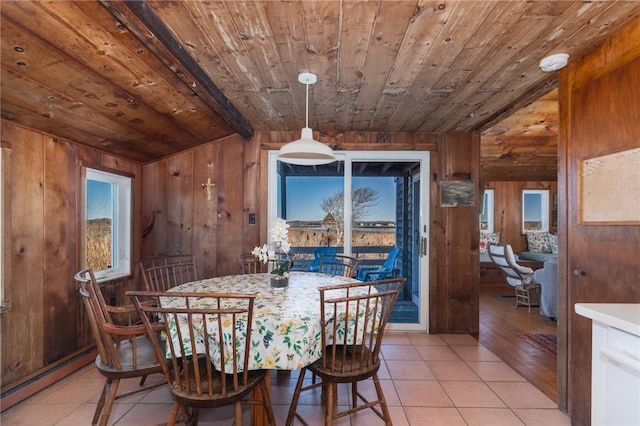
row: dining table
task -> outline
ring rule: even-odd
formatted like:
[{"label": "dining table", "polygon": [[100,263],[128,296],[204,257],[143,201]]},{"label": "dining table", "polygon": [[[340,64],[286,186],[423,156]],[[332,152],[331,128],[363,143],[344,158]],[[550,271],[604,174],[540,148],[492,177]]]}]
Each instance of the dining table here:
[{"label": "dining table", "polygon": [[[289,272],[289,286],[282,288],[273,288],[270,284],[271,273],[266,273],[220,276],[186,283],[172,288],[170,292],[234,293],[255,294],[253,321],[250,339],[249,369],[290,370],[298,370],[318,360],[322,356],[321,337],[321,319],[319,287],[358,282],[355,278],[311,272]],[[165,306],[171,306],[172,300],[164,301]],[[172,334],[171,338],[177,337],[177,332]],[[201,343],[203,351],[205,343]]]},{"label": "dining table", "polygon": [[[314,272],[292,271],[289,274],[289,285],[284,288],[275,288],[271,286],[272,273],[245,274],[221,276],[185,283],[172,288],[169,292],[255,294],[252,329],[250,338],[249,369],[261,369],[274,370],[286,374],[291,370],[298,370],[311,364],[322,357],[322,328],[319,287],[361,282],[355,278]],[[348,315],[348,330],[338,330],[340,340],[353,341],[353,330],[362,330],[365,320],[356,305],[349,305],[349,309],[337,315]],[[267,425],[267,420],[262,410],[251,409],[251,425]],[[162,304],[167,307],[179,302],[180,298],[166,298]],[[351,289],[349,294],[366,294],[371,289],[365,288]],[[204,351],[204,343],[200,336],[195,336],[200,346],[195,350]],[[256,399],[261,399],[260,390],[254,390]],[[189,336],[188,330],[181,329],[181,336]],[[177,338],[177,331],[166,338]],[[187,324],[176,324],[175,327],[185,327]],[[326,318],[328,323],[332,318]],[[362,336],[354,338],[361,340]]]}]

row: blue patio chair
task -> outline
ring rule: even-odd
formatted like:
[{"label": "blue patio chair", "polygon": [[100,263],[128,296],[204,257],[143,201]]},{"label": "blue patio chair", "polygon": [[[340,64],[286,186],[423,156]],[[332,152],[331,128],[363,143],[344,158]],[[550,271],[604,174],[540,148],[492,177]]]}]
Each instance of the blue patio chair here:
[{"label": "blue patio chair", "polygon": [[395,262],[400,250],[398,247],[393,247],[389,253],[385,261],[380,265],[365,266],[358,268],[357,279],[364,282],[378,280],[394,278],[395,270]]},{"label": "blue patio chair", "polygon": [[319,247],[314,250],[313,255],[314,253],[314,258],[310,264],[309,269],[312,272],[318,272],[322,255],[333,255],[337,254],[336,248],[330,247]]}]

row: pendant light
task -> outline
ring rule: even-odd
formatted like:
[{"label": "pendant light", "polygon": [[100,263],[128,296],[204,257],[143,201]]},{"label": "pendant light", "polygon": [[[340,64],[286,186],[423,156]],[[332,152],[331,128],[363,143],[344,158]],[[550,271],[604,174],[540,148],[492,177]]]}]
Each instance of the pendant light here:
[{"label": "pendant light", "polygon": [[300,139],[290,142],[281,147],[278,156],[278,160],[287,163],[299,165],[319,165],[331,163],[336,161],[333,151],[329,146],[325,145],[320,142],[313,139],[313,131],[308,125],[309,95],[309,85],[314,84],[317,80],[316,75],[311,73],[301,73],[298,77],[298,81],[306,86],[306,105],[305,126],[302,130]]}]

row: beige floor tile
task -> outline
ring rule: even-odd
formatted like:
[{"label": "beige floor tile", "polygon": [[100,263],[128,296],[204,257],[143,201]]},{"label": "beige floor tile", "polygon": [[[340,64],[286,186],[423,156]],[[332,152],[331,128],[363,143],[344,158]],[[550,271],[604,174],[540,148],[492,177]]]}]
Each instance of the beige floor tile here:
[{"label": "beige floor tile", "polygon": [[523,426],[524,424],[510,409],[506,408],[459,408],[460,413],[469,426]]},{"label": "beige floor tile", "polygon": [[528,426],[566,426],[571,425],[570,418],[564,413],[557,409],[513,409],[514,413]]},{"label": "beige floor tile", "polygon": [[391,360],[386,363],[391,377],[395,380],[435,380],[435,376],[428,368],[424,361],[411,361]]},{"label": "beige floor tile", "polygon": [[417,406],[424,407],[453,407],[454,405],[438,381],[415,381],[401,380],[393,382],[403,407]]},{"label": "beige floor tile", "polygon": [[[368,426],[385,425],[384,421],[370,409],[366,409],[351,415],[351,426]],[[401,407],[389,407],[389,412],[394,426],[399,426],[403,425],[410,426],[406,419],[404,412]]]},{"label": "beige floor tile", "polygon": [[428,361],[436,360],[445,361],[460,361],[462,360],[455,351],[454,351],[448,346],[417,346],[416,349],[420,355],[421,359]]},{"label": "beige floor tile", "polygon": [[[32,425],[45,426],[54,425],[63,420],[81,406],[80,404],[65,404],[59,403],[57,404],[22,404],[9,410],[8,412],[2,414],[0,421],[1,426],[34,426]],[[88,425],[93,414],[92,410],[87,423]]]},{"label": "beige floor tile", "polygon": [[523,377],[505,363],[501,361],[499,362],[468,362],[469,367],[473,369],[483,381],[527,381]]},{"label": "beige floor tile", "polygon": [[[569,418],[556,408],[556,404],[511,369],[470,335],[433,335],[417,332],[390,332],[385,336],[379,378],[395,426],[446,425],[529,425],[562,426],[571,424]],[[2,413],[1,425],[73,426],[90,423],[103,385],[104,379],[93,365],[88,365],[61,382],[53,385],[13,408]],[[166,423],[173,401],[169,387],[164,386],[115,402],[108,425],[152,425]],[[271,373],[271,397],[277,424],[284,424],[293,394],[299,371]],[[324,414],[320,389],[302,394],[298,407],[312,426],[324,424]],[[202,410],[199,424],[203,426],[226,426],[232,424],[233,412],[232,406],[218,409]],[[383,423],[370,409],[334,423],[339,426],[372,426]],[[345,409],[352,400],[349,385],[339,385],[338,402]],[[375,390],[371,380],[359,383],[359,391],[369,399],[374,399]],[[123,380],[119,393],[138,388],[138,379]],[[161,374],[146,379],[149,384],[163,379]],[[242,426],[248,426],[250,422],[248,409]],[[310,383],[310,373],[305,382]]]},{"label": "beige floor tile", "polygon": [[165,385],[152,389],[144,395],[140,402],[143,403],[158,403],[173,404],[173,398],[171,390],[168,385]]},{"label": "beige floor tile", "polygon": [[427,365],[437,380],[442,381],[452,380],[459,381],[479,381],[480,379],[476,373],[463,361],[426,361]]},{"label": "beige floor tile", "polygon": [[452,349],[457,353],[459,357],[465,361],[501,361],[499,357],[498,357],[489,350],[482,346],[466,345],[468,346],[451,346]]},{"label": "beige floor tile", "polygon": [[84,403],[89,401],[95,397],[96,401],[100,394],[104,385],[105,378],[82,378],[74,377],[70,380],[66,380],[55,384],[50,387],[46,388],[32,397],[30,402],[40,404],[71,403]]},{"label": "beige floor tile", "polygon": [[439,335],[435,334],[420,333],[414,332],[408,332],[407,335],[413,345],[419,346],[426,345],[447,345],[444,341]]},{"label": "beige floor tile", "polygon": [[495,395],[485,383],[481,382],[455,381],[444,381],[440,383],[456,407],[488,407],[501,408],[506,406],[496,394]]},{"label": "beige floor tile", "polygon": [[422,360],[421,356],[413,345],[389,345],[383,344],[381,350],[385,361],[392,360]]},{"label": "beige floor tile", "polygon": [[408,421],[411,426],[451,426],[466,425],[464,420],[456,408],[414,407],[406,407],[404,410]]},{"label": "beige floor tile", "polygon": [[[297,412],[304,418],[309,425],[324,425],[324,406],[312,405],[303,405],[298,407]],[[351,422],[349,417],[344,417],[333,422],[333,425],[338,426],[349,426]],[[337,410],[339,411],[344,410],[348,406],[338,406]],[[293,422],[293,426],[301,425],[301,423],[297,420]],[[278,423],[279,425],[285,423]]]},{"label": "beige floor tile", "polygon": [[410,345],[413,344],[405,332],[386,331],[383,338],[384,344],[389,345]]},{"label": "beige floor tile", "polygon": [[557,408],[557,404],[550,399],[540,391],[528,382],[487,382],[487,384],[511,409],[520,408]]},{"label": "beige floor tile", "polygon": [[378,371],[378,375],[379,379],[391,379],[389,371],[385,361],[381,359],[380,366],[380,367]]},{"label": "beige floor tile", "polygon": [[[96,405],[92,404],[83,404],[76,409],[67,416],[63,418],[60,422],[56,423],[56,426],[68,426],[89,425],[96,409]],[[115,420],[110,418],[112,425]],[[4,425],[4,421],[0,421],[0,424]]]},{"label": "beige floor tile", "polygon": [[166,424],[173,404],[149,404],[139,403],[132,406],[122,418],[117,422],[117,426],[126,426],[153,425]]},{"label": "beige floor tile", "polygon": [[[389,380],[380,380],[381,385],[384,397],[386,401],[388,406],[401,406],[400,399],[396,391],[393,381]],[[358,383],[358,392],[362,394],[366,398],[370,401],[377,400],[377,395],[375,391],[375,387],[372,380],[366,380]]]}]

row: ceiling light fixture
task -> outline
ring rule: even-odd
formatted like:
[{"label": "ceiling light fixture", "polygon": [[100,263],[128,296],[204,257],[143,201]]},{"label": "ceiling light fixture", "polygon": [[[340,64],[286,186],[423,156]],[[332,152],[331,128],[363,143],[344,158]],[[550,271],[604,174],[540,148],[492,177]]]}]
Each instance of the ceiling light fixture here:
[{"label": "ceiling light fixture", "polygon": [[330,147],[325,145],[320,142],[313,139],[313,131],[308,125],[309,95],[309,85],[314,84],[317,80],[316,75],[311,73],[301,73],[298,77],[298,81],[306,86],[306,107],[305,126],[302,130],[300,139],[288,143],[281,147],[278,156],[278,160],[287,163],[299,165],[316,165],[327,164],[336,161],[333,151]]},{"label": "ceiling light fixture", "polygon": [[552,55],[546,57],[541,60],[539,66],[543,72],[551,72],[556,71],[566,66],[568,62],[569,55],[565,53],[560,53]]}]

